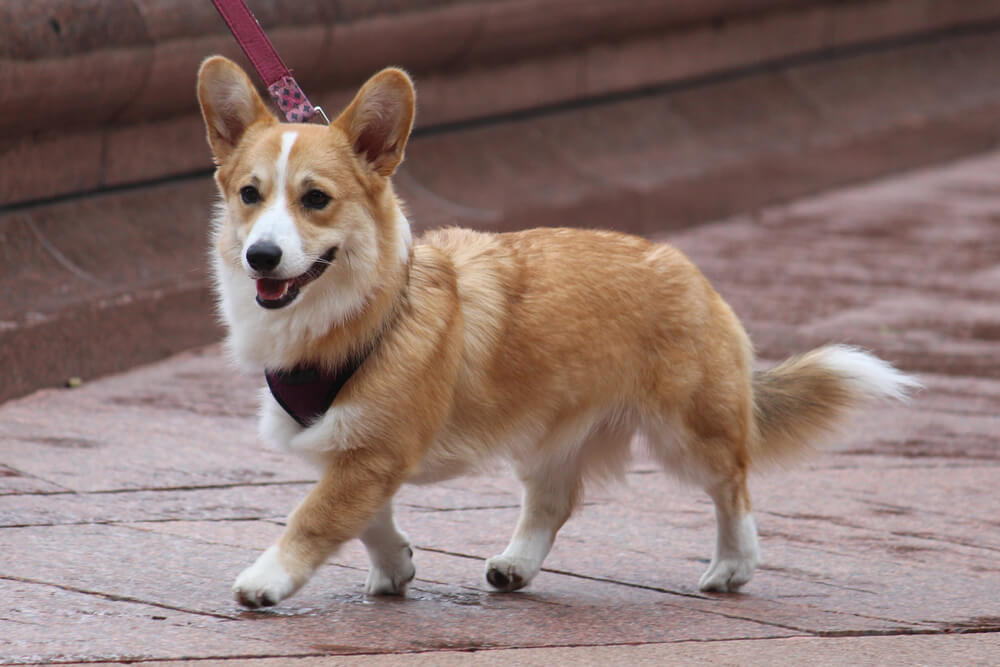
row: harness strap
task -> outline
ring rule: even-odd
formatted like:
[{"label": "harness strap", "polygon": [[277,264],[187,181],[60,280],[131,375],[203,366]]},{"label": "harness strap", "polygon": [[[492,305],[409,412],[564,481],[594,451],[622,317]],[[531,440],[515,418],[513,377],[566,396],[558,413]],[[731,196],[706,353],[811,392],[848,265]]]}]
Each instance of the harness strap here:
[{"label": "harness strap", "polygon": [[303,427],[307,427],[318,419],[327,411],[339,392],[363,363],[366,357],[352,358],[333,373],[315,365],[300,365],[288,371],[265,371],[265,377],[269,388],[276,401],[291,417]]}]

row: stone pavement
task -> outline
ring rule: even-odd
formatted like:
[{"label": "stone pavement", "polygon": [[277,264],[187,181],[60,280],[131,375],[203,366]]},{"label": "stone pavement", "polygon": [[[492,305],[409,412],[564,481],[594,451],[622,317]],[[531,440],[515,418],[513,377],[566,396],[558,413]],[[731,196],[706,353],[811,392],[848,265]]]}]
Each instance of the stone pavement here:
[{"label": "stone pavement", "polygon": [[264,449],[254,438],[254,403],[259,380],[234,373],[213,346],[70,390],[46,390],[0,406],[0,631],[0,663],[195,661],[199,664],[553,664],[1000,664],[1000,242],[1000,152],[945,166],[845,189],[669,235],[699,263],[741,316],[765,359],[774,359],[827,341],[863,344],[921,376],[927,388],[908,406],[884,406],[864,414],[835,446],[794,469],[761,475],[752,481],[764,555],[763,567],[741,595],[705,595],[695,588],[713,544],[711,506],[701,494],[666,478],[640,456],[630,470],[626,487],[592,491],[582,511],[567,524],[537,580],[522,593],[491,594],[483,578],[483,559],[501,550],[514,524],[518,497],[510,475],[461,479],[435,486],[405,488],[398,497],[398,519],[415,543],[418,573],[408,600],[368,599],[361,592],[367,563],[359,543],[348,544],[298,595],[269,611],[245,612],[230,599],[229,583],[281,529],[282,520],[309,488],[312,471],[291,457]]}]

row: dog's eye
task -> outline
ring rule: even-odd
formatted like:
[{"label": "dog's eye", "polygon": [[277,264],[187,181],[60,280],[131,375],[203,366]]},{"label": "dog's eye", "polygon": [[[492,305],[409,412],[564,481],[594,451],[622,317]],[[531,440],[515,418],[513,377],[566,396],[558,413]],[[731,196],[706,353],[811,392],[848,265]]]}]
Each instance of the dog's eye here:
[{"label": "dog's eye", "polygon": [[302,196],[301,201],[304,207],[309,209],[318,210],[325,208],[331,199],[330,196],[318,189],[312,189]]},{"label": "dog's eye", "polygon": [[254,204],[260,202],[260,194],[257,188],[248,185],[241,188],[240,193],[242,201],[246,204]]}]

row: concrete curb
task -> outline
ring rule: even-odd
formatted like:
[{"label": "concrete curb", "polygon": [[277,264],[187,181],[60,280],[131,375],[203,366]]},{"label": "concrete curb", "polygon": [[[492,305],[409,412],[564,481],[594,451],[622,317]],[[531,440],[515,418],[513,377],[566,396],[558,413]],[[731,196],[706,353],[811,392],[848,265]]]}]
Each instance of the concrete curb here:
[{"label": "concrete curb", "polygon": [[[492,2],[424,0],[406,5],[407,9],[372,10],[367,3],[309,4],[262,0],[251,5],[312,98],[331,110],[340,108],[362,79],[389,63],[404,66],[416,75],[421,89],[420,127],[430,127],[671,84],[804,55],[977,26],[1000,19],[1000,5],[994,0],[877,0],[861,3],[820,0],[807,2],[726,0],[694,3],[597,0],[581,11],[578,5],[557,0],[507,0]],[[210,167],[194,103],[194,73],[201,59],[215,52],[243,58],[212,7],[202,0],[116,0],[86,8],[68,0],[49,0],[0,8],[0,107],[0,206],[158,179]]]}]

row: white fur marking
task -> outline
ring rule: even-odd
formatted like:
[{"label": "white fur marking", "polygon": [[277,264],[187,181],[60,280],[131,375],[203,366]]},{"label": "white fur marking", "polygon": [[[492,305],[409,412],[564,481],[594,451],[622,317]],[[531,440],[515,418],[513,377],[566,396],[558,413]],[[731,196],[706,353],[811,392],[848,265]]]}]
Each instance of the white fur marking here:
[{"label": "white fur marking", "polygon": [[365,590],[368,595],[402,595],[415,574],[415,569],[412,562],[412,550],[407,536],[399,530],[393,518],[391,503],[387,503],[374,517],[362,533],[361,538],[371,561],[371,565],[366,582]]},{"label": "white fur marking", "polygon": [[715,551],[710,565],[699,581],[699,587],[701,591],[733,592],[749,581],[760,560],[760,554],[756,526],[751,514],[740,517],[724,517],[717,511],[718,530]]},{"label": "white fur marking", "polygon": [[501,573],[510,583],[512,587],[521,587],[532,581],[538,573],[553,544],[553,530],[540,530],[526,534],[517,533],[502,554],[489,558],[486,562],[486,569],[488,578],[491,570]]},{"label": "white fur marking", "polygon": [[299,587],[281,564],[279,560],[279,547],[275,545],[264,551],[252,565],[244,570],[237,578],[232,589],[240,601],[251,606],[262,606],[273,605],[288,597],[296,591]]},{"label": "white fur marking", "polygon": [[265,443],[276,449],[287,449],[291,440],[304,429],[278,404],[268,387],[261,388],[258,428],[258,434]]},{"label": "white fur marking", "polygon": [[260,241],[273,242],[282,249],[282,258],[276,272],[278,276],[285,278],[296,277],[307,270],[312,263],[304,254],[302,243],[294,218],[288,210],[288,201],[285,193],[288,179],[288,163],[291,150],[298,136],[298,132],[288,131],[281,135],[281,149],[275,163],[275,175],[270,201],[267,207],[257,218],[244,244],[242,261],[246,272],[253,273],[246,260],[246,249],[255,243]]},{"label": "white fur marking", "polygon": [[349,449],[352,436],[357,433],[357,427],[361,422],[363,412],[361,408],[343,403],[332,406],[316,422],[304,428],[295,421],[276,401],[268,388],[261,388],[258,430],[258,434],[269,446],[303,455],[310,459],[325,452]]},{"label": "white fur marking", "polygon": [[845,345],[832,345],[820,349],[817,353],[820,363],[843,377],[856,393],[873,398],[886,398],[898,400],[906,400],[911,392],[923,386],[917,379],[901,372],[885,361],[861,349]]},{"label": "white fur marking", "polygon": [[357,434],[357,427],[361,422],[363,410],[353,405],[341,403],[330,407],[320,419],[290,439],[287,445],[288,449],[303,454],[321,454],[325,452],[350,449],[352,445],[353,436]]}]

